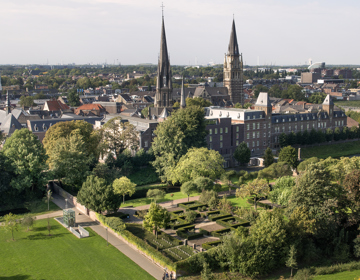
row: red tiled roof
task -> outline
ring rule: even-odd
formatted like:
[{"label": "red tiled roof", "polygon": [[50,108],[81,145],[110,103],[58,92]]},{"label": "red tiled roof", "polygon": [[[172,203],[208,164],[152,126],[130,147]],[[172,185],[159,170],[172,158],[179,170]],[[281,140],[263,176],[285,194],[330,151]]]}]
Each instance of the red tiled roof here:
[{"label": "red tiled roof", "polygon": [[68,110],[71,108],[68,105],[64,104],[61,102],[57,100],[49,100],[51,101],[46,101],[46,102],[48,106],[49,111],[57,111],[64,110]]},{"label": "red tiled roof", "polygon": [[76,109],[81,110],[104,110],[104,107],[100,104],[85,104],[80,106]]}]

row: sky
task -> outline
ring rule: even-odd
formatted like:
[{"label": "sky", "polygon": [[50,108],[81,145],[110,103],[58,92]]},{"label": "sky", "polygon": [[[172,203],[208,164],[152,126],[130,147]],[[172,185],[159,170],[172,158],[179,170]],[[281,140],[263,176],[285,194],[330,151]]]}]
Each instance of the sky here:
[{"label": "sky", "polygon": [[[358,16],[360,12],[360,0],[321,0],[317,1],[259,0],[164,0],[164,16],[168,48],[171,65],[202,65],[212,62],[218,64],[223,63],[224,55],[228,47],[233,16],[235,20],[239,47],[246,65],[298,65],[308,63],[310,57],[314,63],[323,61],[329,64],[360,64],[358,25]],[[0,54],[0,64],[66,64],[70,63],[83,64],[116,64],[131,65],[145,63],[156,64],[159,55],[162,8],[162,1],[153,0],[2,0],[0,12],[0,31],[1,35]]]}]

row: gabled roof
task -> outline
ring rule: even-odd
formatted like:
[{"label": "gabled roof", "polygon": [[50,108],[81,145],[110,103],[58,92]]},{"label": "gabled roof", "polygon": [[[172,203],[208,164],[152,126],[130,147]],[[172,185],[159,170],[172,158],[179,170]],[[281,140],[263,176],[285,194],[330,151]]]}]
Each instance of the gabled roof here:
[{"label": "gabled roof", "polygon": [[77,110],[105,110],[103,106],[100,104],[94,103],[92,104],[85,104],[78,107]]},{"label": "gabled roof", "polygon": [[51,101],[46,101],[45,104],[47,104],[49,112],[50,111],[54,111],[69,110],[70,108],[69,106],[57,100],[49,100]]},{"label": "gabled roof", "polygon": [[5,135],[10,135],[17,129],[21,129],[22,127],[20,123],[18,121],[14,116],[12,113],[8,114],[1,124],[1,131],[3,131]]}]

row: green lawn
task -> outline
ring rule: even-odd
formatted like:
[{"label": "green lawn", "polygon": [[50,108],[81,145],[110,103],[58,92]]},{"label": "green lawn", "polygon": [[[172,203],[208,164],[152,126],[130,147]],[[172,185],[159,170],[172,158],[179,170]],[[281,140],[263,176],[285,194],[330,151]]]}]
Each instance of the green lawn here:
[{"label": "green lawn", "polygon": [[355,142],[339,143],[335,143],[331,145],[316,146],[312,147],[304,148],[301,149],[301,157],[304,159],[312,157],[316,157],[325,159],[326,158],[330,156],[333,157],[349,156],[350,155],[359,154],[360,152],[360,145],[359,141],[353,141]]},{"label": "green lawn", "polygon": [[341,107],[344,106],[356,107],[360,107],[360,100],[356,100],[352,101],[335,101],[334,104]]},{"label": "green lawn", "polygon": [[321,275],[313,277],[312,279],[319,280],[351,280],[355,279],[356,280],[360,278],[360,270],[355,270],[353,271],[348,271],[336,273],[335,274]]},{"label": "green lawn", "polygon": [[[27,206],[27,207],[30,211],[30,213],[32,216],[45,214],[48,213],[62,209],[57,206],[57,205],[50,201],[49,206],[50,211],[49,209],[48,211],[48,207],[47,203],[44,202],[40,200],[41,201],[35,201],[28,205]],[[19,214],[18,217],[21,218],[27,214]],[[4,221],[4,220],[3,216],[0,216],[0,222]]]},{"label": "green lawn", "polygon": [[226,198],[232,203],[232,206],[242,207],[245,208],[249,208],[253,206],[254,205],[249,204],[247,201],[248,198],[239,198],[232,196],[234,197],[230,197]]},{"label": "green lawn", "polygon": [[[121,207],[131,206],[135,207],[150,204],[151,202],[151,200],[147,198],[137,198],[139,199],[134,199],[125,201],[125,204],[121,204]],[[164,199],[158,200],[157,203],[169,201],[178,199],[187,198],[187,196],[180,192],[173,192],[175,193],[170,193],[166,194]],[[195,193],[191,195],[190,196],[190,197],[197,196],[201,194],[199,193]],[[171,198],[171,194],[174,194],[173,198],[172,196]]]},{"label": "green lawn", "polygon": [[47,220],[42,220],[36,221],[34,229],[28,232],[20,231],[15,233],[15,241],[11,241],[11,234],[0,228],[0,278],[4,277],[8,277],[12,279],[123,279],[155,279],[114,247],[110,245],[107,248],[105,240],[89,229],[90,234],[90,238],[79,239],[72,234],[53,219],[51,219],[51,236],[47,235]]}]

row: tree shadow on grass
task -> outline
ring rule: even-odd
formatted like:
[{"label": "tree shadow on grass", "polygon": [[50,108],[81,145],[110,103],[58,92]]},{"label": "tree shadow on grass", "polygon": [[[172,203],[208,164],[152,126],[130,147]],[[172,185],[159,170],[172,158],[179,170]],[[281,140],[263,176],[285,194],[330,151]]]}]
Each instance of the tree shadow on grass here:
[{"label": "tree shadow on grass", "polygon": [[[0,278],[2,280],[22,280],[31,279],[31,276],[29,275],[25,275],[20,274],[16,275],[4,277],[1,277],[0,275]],[[41,280],[45,280],[43,279],[38,279]]]},{"label": "tree shadow on grass", "polygon": [[[47,231],[47,227],[45,226],[43,227],[35,227],[31,230],[34,232],[39,231]],[[61,227],[58,225],[51,225],[51,230],[56,230]]]},{"label": "tree shadow on grass", "polygon": [[36,234],[30,235],[25,238],[22,239],[33,240],[46,240],[55,238],[60,237],[64,235],[63,233],[59,234],[51,234],[50,236],[47,234],[42,233],[38,233]]}]

